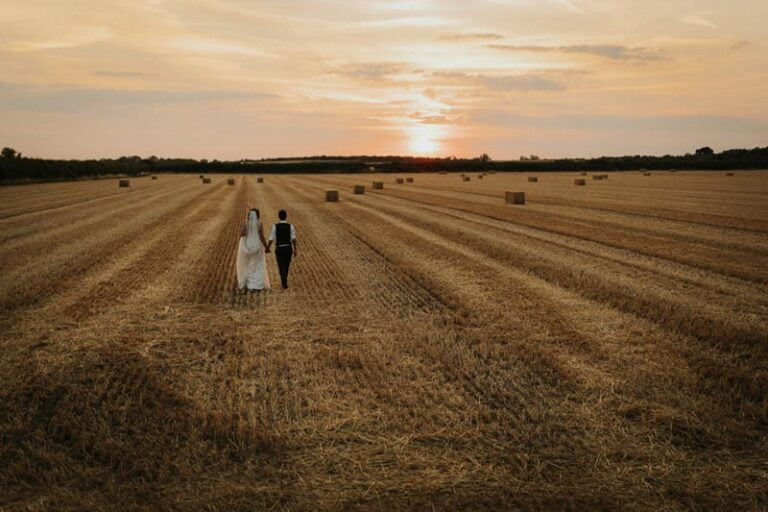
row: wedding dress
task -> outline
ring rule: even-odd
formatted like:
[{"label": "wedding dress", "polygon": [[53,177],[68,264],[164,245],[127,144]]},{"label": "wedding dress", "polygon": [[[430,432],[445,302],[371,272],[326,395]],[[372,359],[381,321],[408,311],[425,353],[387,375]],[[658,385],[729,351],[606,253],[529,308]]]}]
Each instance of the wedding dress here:
[{"label": "wedding dress", "polygon": [[248,215],[246,236],[241,236],[238,247],[236,267],[238,286],[240,288],[247,288],[250,290],[260,290],[270,288],[269,278],[266,265],[265,248],[262,243],[259,234],[259,219],[256,211],[250,211]]}]

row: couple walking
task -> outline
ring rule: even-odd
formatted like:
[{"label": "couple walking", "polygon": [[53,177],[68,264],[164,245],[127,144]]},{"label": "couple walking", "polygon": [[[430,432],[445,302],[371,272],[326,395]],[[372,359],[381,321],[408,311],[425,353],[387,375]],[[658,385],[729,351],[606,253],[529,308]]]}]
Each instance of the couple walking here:
[{"label": "couple walking", "polygon": [[278,212],[279,222],[273,226],[268,240],[265,240],[258,210],[254,208],[249,211],[248,216],[242,230],[238,248],[236,265],[238,286],[241,289],[246,288],[250,291],[256,291],[270,288],[270,281],[266,266],[266,254],[270,252],[271,244],[276,243],[275,252],[283,289],[288,288],[288,274],[292,258],[296,255],[296,232],[294,226],[287,222],[287,213],[284,209]]}]

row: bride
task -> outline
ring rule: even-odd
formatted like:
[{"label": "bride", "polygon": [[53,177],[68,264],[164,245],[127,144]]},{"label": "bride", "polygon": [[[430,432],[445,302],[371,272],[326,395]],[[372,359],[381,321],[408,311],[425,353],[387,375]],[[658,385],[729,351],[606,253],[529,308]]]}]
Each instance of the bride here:
[{"label": "bride", "polygon": [[238,248],[236,265],[238,288],[246,288],[250,291],[256,291],[270,288],[270,283],[267,271],[265,254],[267,250],[262,228],[259,218],[259,210],[254,208],[249,211],[247,219],[242,231]]}]

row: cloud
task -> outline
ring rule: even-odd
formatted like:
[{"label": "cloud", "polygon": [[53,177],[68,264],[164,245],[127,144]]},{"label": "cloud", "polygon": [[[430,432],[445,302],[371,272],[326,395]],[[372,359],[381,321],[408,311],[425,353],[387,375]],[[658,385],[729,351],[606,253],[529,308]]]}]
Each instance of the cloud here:
[{"label": "cloud", "polygon": [[109,39],[112,35],[112,31],[106,27],[80,27],[76,30],[72,29],[68,31],[63,31],[55,37],[38,38],[14,41],[9,43],[7,47],[10,51],[25,52],[35,52],[48,50],[71,49],[103,41]]},{"label": "cloud", "polygon": [[447,34],[440,37],[441,40],[454,41],[461,41],[484,40],[496,40],[505,38],[503,35],[497,33],[487,32],[477,32],[473,33],[463,33]]},{"label": "cloud", "polygon": [[424,124],[437,124],[441,125],[450,124],[456,124],[461,122],[465,119],[460,116],[452,116],[442,113],[430,115],[418,112],[414,112],[408,116],[410,118]]},{"label": "cloud", "polygon": [[627,132],[641,132],[673,131],[699,133],[720,133],[724,131],[734,133],[748,133],[768,130],[768,120],[728,116],[672,115],[647,116],[597,115],[560,115],[526,116],[498,110],[475,112],[470,121],[494,125],[503,125],[528,128],[579,130],[593,130],[618,133]]},{"label": "cloud", "polygon": [[359,22],[355,24],[362,27],[377,28],[416,27],[422,27],[439,26],[456,24],[457,22],[447,18],[436,16],[411,16],[409,17],[402,17],[383,19],[372,20]]},{"label": "cloud", "polygon": [[154,76],[158,76],[154,73],[150,73],[131,71],[124,71],[102,70],[96,70],[93,74],[98,76],[115,77],[136,78]]},{"label": "cloud", "polygon": [[568,0],[553,0],[554,2],[564,6],[565,7],[572,11],[577,12],[583,12],[585,11],[581,8],[575,5],[572,1]]},{"label": "cloud", "polygon": [[128,106],[149,105],[155,106],[185,104],[195,104],[219,101],[237,100],[263,101],[280,98],[276,94],[257,92],[199,90],[178,91],[76,88],[54,88],[30,87],[19,84],[7,83],[0,83],[0,104],[7,105],[6,111],[25,112],[60,112],[79,111],[89,109],[108,109]]},{"label": "cloud", "polygon": [[692,15],[684,16],[679,18],[680,21],[686,24],[708,28],[712,29],[716,29],[718,28],[716,24],[701,17]]},{"label": "cloud", "polygon": [[338,67],[332,70],[335,73],[359,80],[370,81],[377,81],[386,80],[395,75],[408,71],[408,66],[402,63],[390,62],[380,62],[378,63],[358,63],[350,64]]},{"label": "cloud", "polygon": [[467,85],[476,85],[488,90],[501,92],[518,91],[561,91],[566,89],[566,86],[562,83],[539,74],[507,75],[469,74],[463,72],[447,71],[430,73],[429,77],[451,83]]},{"label": "cloud", "polygon": [[648,61],[663,60],[665,57],[661,51],[652,50],[642,47],[629,47],[622,45],[579,45],[557,46],[521,45],[489,44],[485,47],[500,50],[514,52],[533,52],[540,53],[553,52],[595,55],[613,60],[632,61]]},{"label": "cloud", "polygon": [[751,42],[748,40],[739,40],[729,47],[731,51],[739,51],[743,49],[747,48],[751,46]]}]

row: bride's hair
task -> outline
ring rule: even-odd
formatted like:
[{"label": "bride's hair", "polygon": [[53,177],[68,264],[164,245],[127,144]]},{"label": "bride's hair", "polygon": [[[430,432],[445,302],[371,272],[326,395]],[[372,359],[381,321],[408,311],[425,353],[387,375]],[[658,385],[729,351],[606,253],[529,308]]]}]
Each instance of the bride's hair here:
[{"label": "bride's hair", "polygon": [[250,211],[255,211],[258,219],[259,218],[260,220],[260,213],[259,209],[255,208],[251,208],[248,213],[247,218],[250,214]]}]

